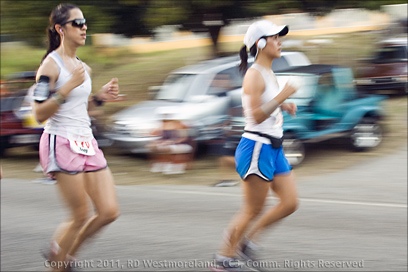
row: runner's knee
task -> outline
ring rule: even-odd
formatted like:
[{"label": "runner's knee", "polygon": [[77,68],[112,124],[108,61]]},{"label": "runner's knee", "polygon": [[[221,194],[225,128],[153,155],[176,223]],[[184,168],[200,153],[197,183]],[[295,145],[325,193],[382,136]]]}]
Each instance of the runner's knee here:
[{"label": "runner's knee", "polygon": [[114,221],[119,217],[120,213],[118,208],[116,207],[109,207],[111,208],[104,209],[104,210],[100,212],[98,216],[100,217],[103,222],[103,224],[108,224]]},{"label": "runner's knee", "polygon": [[72,227],[79,229],[80,228],[84,225],[86,224],[86,222],[90,219],[89,214],[87,209],[83,209],[80,211],[78,211],[73,214],[73,222]]},{"label": "runner's knee", "polygon": [[281,202],[282,205],[285,212],[286,216],[291,214],[295,212],[297,210],[299,203],[297,198],[290,198],[292,199],[287,199]]},{"label": "runner's knee", "polygon": [[257,217],[261,212],[263,208],[264,207],[249,207],[251,208],[246,208],[244,211],[244,213],[248,218],[252,220],[253,219]]}]

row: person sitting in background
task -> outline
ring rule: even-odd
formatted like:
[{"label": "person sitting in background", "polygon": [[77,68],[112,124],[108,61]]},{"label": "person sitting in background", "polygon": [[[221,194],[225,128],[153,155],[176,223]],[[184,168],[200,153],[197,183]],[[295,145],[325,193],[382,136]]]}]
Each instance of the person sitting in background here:
[{"label": "person sitting in background", "polygon": [[217,187],[223,187],[234,186],[239,183],[239,177],[235,170],[235,151],[240,139],[241,133],[238,134],[240,135],[236,135],[232,132],[231,128],[234,118],[242,116],[242,107],[239,106],[235,107],[230,107],[228,111],[229,115],[229,124],[224,131],[222,138],[218,142],[217,149],[218,151],[217,155],[221,155],[218,160],[220,178],[214,186]]},{"label": "person sitting in background", "polygon": [[209,94],[215,95],[218,96],[226,96],[228,91],[232,90],[233,84],[232,86],[230,75],[225,73],[220,73],[216,75],[215,76],[210,87]]},{"label": "person sitting in background", "polygon": [[162,123],[161,127],[151,134],[161,137],[148,146],[151,152],[152,164],[150,171],[154,173],[161,172],[165,174],[180,174],[185,173],[187,163],[191,160],[193,149],[191,138],[189,134],[189,127],[181,120],[177,118],[175,110],[172,108],[165,107],[158,110]]}]

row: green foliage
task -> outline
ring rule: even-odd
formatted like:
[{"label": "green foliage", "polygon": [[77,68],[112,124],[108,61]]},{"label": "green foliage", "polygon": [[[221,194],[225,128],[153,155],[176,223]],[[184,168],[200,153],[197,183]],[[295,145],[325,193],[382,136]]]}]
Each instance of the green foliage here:
[{"label": "green foliage", "polygon": [[[44,46],[46,42],[46,30],[49,26],[49,16],[51,12],[61,1],[59,0],[51,0],[31,1],[25,0],[19,1],[1,0],[1,35],[8,34],[13,36],[14,40],[24,41],[35,46]],[[116,18],[99,6],[103,6],[104,1],[107,4],[116,1],[106,0],[101,0],[99,1],[77,1],[78,3],[71,1],[73,4],[77,4],[83,12],[89,23],[89,33],[97,33],[110,31],[110,27],[115,21]]]},{"label": "green foliage", "polygon": [[1,78],[4,78],[11,74],[23,71],[32,71],[37,69],[44,54],[45,54],[45,50],[38,49],[29,47],[21,44],[16,44],[2,44],[1,53]]},{"label": "green foliage", "polygon": [[[316,14],[322,14],[330,12],[333,8],[360,8],[377,9],[386,4],[404,4],[407,0],[367,0],[363,1],[349,0],[273,0],[185,0],[80,0],[67,1],[78,5],[82,10],[89,23],[88,34],[110,32],[131,37],[137,35],[151,35],[154,28],[162,25],[175,24],[182,25],[187,29],[206,31],[208,30],[202,23],[204,19],[212,16],[223,20],[226,25],[230,20],[236,18],[246,18],[270,14],[278,14],[296,11],[304,11]],[[45,39],[45,30],[48,25],[48,17],[52,9],[62,1],[58,0],[43,0],[39,1],[31,0],[1,0],[1,35],[10,34],[17,40],[22,40],[37,46],[44,45]]]},{"label": "green foliage", "polygon": [[83,13],[85,18],[87,19],[88,27],[87,33],[91,34],[94,33],[102,33],[109,32],[111,27],[114,23],[116,20],[115,16],[114,16],[108,12],[110,11],[105,11],[104,9],[96,8],[92,5],[81,5],[80,7]]},{"label": "green foliage", "polygon": [[[31,71],[35,70],[40,66],[40,62],[46,51],[46,49],[41,49],[25,45],[22,43],[8,43],[2,45],[1,56],[1,78],[4,78],[11,74],[23,71]],[[120,62],[120,60],[128,58],[130,53],[125,50],[120,49],[110,52],[99,50],[91,46],[85,46],[79,48],[77,53],[81,60],[98,69],[106,69],[114,67]]]},{"label": "green foliage", "polygon": [[186,9],[178,4],[177,3],[159,0],[155,0],[150,2],[149,6],[151,7],[147,9],[145,17],[145,22],[148,28],[151,29],[158,26],[165,25],[178,24],[183,22],[183,18],[187,18],[188,14]]}]

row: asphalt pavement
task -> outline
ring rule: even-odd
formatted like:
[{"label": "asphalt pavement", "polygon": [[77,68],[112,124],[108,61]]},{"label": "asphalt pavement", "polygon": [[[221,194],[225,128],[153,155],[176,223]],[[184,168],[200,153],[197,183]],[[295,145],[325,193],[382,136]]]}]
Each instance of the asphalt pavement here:
[{"label": "asphalt pavement", "polygon": [[[407,146],[386,156],[369,159],[360,164],[331,174],[318,175],[320,166],[316,165],[316,175],[312,177],[297,177],[300,199],[300,206],[298,211],[269,230],[263,235],[262,249],[259,263],[247,263],[248,267],[259,268],[263,271],[407,271]],[[77,265],[84,271],[208,271],[215,253],[221,243],[222,232],[242,202],[240,187],[214,187],[198,185],[139,185],[135,186],[116,186],[122,211],[120,218],[87,244],[80,253]],[[66,217],[66,211],[57,196],[56,186],[36,183],[29,180],[3,179],[1,183],[1,271],[47,271],[46,264],[38,251],[48,243],[55,228]],[[276,200],[271,194],[268,205],[273,205]]]}]

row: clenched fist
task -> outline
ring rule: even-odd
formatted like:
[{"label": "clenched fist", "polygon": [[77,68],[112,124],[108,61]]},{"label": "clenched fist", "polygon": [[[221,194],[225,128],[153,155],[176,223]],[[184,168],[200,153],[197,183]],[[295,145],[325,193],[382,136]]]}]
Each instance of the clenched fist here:
[{"label": "clenched fist", "polygon": [[112,78],[109,82],[102,87],[98,96],[99,97],[105,101],[110,100],[116,100],[119,94],[119,89],[118,78]]}]

